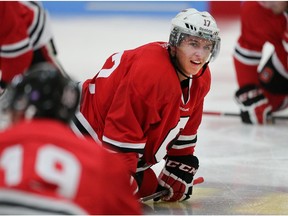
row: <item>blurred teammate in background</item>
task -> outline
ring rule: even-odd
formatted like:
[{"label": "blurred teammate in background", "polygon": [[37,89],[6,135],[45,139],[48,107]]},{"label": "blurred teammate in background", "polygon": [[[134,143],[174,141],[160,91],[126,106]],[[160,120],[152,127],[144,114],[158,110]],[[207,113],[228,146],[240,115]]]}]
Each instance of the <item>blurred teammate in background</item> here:
[{"label": "blurred teammate in background", "polygon": [[[288,108],[288,34],[287,13],[288,5],[287,1],[280,1],[266,2],[243,2],[241,12],[241,34],[236,45],[234,55],[234,62],[239,89],[235,92],[235,98],[240,109],[242,122],[252,124],[264,124],[269,123],[273,112]],[[270,52],[268,55],[262,52],[263,46],[267,41],[274,46],[272,54]],[[261,59],[263,65],[259,65]]]},{"label": "blurred teammate in background", "polygon": [[138,201],[130,185],[130,176],[123,161],[109,152],[97,143],[76,136],[68,125],[78,105],[80,92],[77,86],[70,80],[63,77],[55,67],[47,63],[41,63],[34,66],[23,75],[18,75],[8,87],[6,104],[4,108],[11,115],[12,125],[0,133],[0,213],[5,215],[10,214],[17,215],[21,214],[36,215],[62,214],[101,215],[108,214],[112,215],[121,214],[141,214],[141,209]]},{"label": "blurred teammate in background", "polygon": [[49,62],[61,68],[56,58],[56,51],[53,40],[49,17],[40,2],[32,1],[0,1],[0,77],[0,95],[4,92],[5,86],[12,80],[15,75],[20,74],[27,70],[31,66],[40,62]]},{"label": "blurred teammate in background", "polygon": [[[96,133],[100,139],[107,147],[119,153],[127,163],[130,169],[135,188],[140,197],[152,194],[158,189],[168,188],[171,193],[161,199],[168,201],[180,201],[189,199],[192,193],[193,178],[199,166],[198,158],[193,154],[197,139],[197,131],[202,119],[203,105],[204,99],[210,88],[211,77],[208,65],[211,60],[215,59],[219,51],[220,45],[219,30],[213,17],[207,12],[200,12],[194,9],[188,9],[182,11],[173,19],[169,42],[153,42],[134,49],[116,53],[109,57],[100,71],[94,78],[86,80],[82,86],[82,95],[81,112],[78,116],[79,121],[86,119],[82,123],[83,129],[88,121],[93,130],[87,131],[91,134]],[[165,166],[160,174],[159,180],[150,167],[159,162],[164,158],[166,161]]]}]

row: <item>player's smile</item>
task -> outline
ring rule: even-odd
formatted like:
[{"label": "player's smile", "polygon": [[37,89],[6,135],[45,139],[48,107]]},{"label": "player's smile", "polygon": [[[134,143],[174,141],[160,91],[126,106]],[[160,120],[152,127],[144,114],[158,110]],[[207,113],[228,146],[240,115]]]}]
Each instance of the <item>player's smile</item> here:
[{"label": "player's smile", "polygon": [[199,61],[190,61],[191,63],[197,65],[201,64],[201,62]]},{"label": "player's smile", "polygon": [[189,69],[185,70],[185,73],[190,75],[190,74],[194,75],[202,68],[203,64],[202,65],[201,61],[196,61],[190,60],[190,65]]}]

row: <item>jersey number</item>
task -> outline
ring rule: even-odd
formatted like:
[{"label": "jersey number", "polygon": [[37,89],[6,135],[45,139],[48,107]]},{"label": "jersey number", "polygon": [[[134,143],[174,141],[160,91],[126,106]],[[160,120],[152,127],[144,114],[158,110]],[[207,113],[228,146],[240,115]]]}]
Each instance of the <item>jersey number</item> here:
[{"label": "jersey number", "polygon": [[[79,161],[74,155],[67,151],[61,148],[57,147],[53,145],[48,144],[41,147],[37,150],[36,155],[34,169],[35,173],[45,181],[49,183],[54,184],[58,186],[57,190],[58,194],[68,198],[73,198],[77,192],[80,178],[81,170],[81,166]],[[0,166],[4,171],[4,183],[8,186],[16,186],[21,183],[23,176],[23,172],[26,172],[23,168],[24,162],[24,148],[20,145],[15,145],[5,149],[2,153],[0,157]]]},{"label": "jersey number", "polygon": [[112,56],[112,62],[114,62],[113,66],[111,67],[113,68],[105,69],[100,70],[99,75],[98,73],[97,78],[101,77],[105,77],[105,78],[110,76],[113,72],[119,65],[121,60],[122,54],[123,56],[124,51],[117,53]]}]

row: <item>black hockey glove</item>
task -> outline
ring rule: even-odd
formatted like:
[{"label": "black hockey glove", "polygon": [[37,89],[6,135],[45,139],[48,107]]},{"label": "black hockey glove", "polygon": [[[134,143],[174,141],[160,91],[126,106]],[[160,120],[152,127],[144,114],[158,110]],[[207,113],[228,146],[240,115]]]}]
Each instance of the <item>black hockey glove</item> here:
[{"label": "black hockey glove", "polygon": [[236,91],[235,95],[235,99],[240,108],[241,112],[241,118],[243,123],[254,124],[263,124],[270,123],[272,122],[271,113],[272,107],[260,88],[255,85],[247,85],[243,87]]},{"label": "black hockey glove", "polygon": [[189,199],[192,194],[193,182],[193,178],[199,167],[199,162],[197,157],[192,155],[188,155],[184,156],[168,156],[166,160],[165,166],[160,174],[158,179],[160,187],[158,190],[162,190],[166,187],[169,191],[169,195],[162,197],[162,201],[181,201]]},{"label": "black hockey glove", "polygon": [[[275,59],[273,62],[274,57],[275,58],[276,54],[274,53],[268,60],[262,69],[263,70],[258,71],[258,76],[261,87],[274,94],[287,95],[288,93],[288,78],[282,75],[288,73],[283,69],[278,69],[281,68],[280,63],[275,63]],[[274,65],[276,64],[280,64],[278,66]]]}]

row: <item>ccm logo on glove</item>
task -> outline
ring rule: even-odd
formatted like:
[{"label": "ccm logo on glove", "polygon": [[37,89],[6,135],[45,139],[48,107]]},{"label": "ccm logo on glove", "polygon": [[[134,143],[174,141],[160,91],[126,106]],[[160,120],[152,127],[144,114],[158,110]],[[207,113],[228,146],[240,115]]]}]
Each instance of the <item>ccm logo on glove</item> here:
[{"label": "ccm logo on glove", "polygon": [[178,169],[188,173],[190,173],[194,175],[195,175],[195,174],[197,171],[197,169],[193,168],[195,167],[189,166],[187,165],[177,161],[169,160],[168,160],[166,164],[167,167],[178,168]]}]

